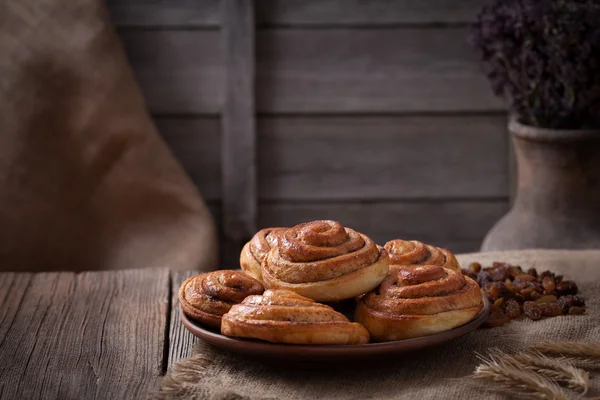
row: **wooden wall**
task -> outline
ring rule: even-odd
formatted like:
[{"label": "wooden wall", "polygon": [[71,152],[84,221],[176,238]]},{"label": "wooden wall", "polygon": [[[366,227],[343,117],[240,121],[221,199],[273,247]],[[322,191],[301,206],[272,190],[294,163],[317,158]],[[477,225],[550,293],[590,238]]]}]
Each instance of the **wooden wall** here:
[{"label": "wooden wall", "polygon": [[422,239],[459,252],[477,250],[485,233],[508,208],[508,147],[502,103],[495,99],[466,41],[466,28],[482,2],[478,0],[427,0],[190,0],[108,0],[109,7],[158,128],[201,191],[223,227],[225,242],[235,248],[256,228],[291,225],[312,219],[334,219],[368,234],[381,243],[395,237]]}]

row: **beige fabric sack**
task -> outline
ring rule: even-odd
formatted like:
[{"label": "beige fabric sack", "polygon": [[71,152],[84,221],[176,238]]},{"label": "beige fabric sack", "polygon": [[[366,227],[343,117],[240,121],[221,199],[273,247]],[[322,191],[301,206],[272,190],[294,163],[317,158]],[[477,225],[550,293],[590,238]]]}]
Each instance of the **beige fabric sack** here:
[{"label": "beige fabric sack", "polygon": [[208,270],[216,267],[217,243],[213,221],[200,195],[159,136],[148,114],[102,0],[0,0],[0,270],[75,270],[159,267]]}]

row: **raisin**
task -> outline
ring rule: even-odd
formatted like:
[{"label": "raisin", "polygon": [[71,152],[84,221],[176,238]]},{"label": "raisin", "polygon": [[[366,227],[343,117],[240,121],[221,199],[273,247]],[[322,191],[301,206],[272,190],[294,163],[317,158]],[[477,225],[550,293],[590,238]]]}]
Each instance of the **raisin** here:
[{"label": "raisin", "polygon": [[507,291],[507,290],[503,282],[495,282],[492,287],[490,291],[491,294],[496,298],[498,298],[504,295]]},{"label": "raisin", "polygon": [[490,288],[486,288],[484,291],[489,300],[493,302],[498,298],[500,294],[498,290],[493,288],[495,287],[492,285],[488,287]]},{"label": "raisin", "polygon": [[546,277],[549,276],[553,278],[554,278],[554,274],[552,272],[548,271],[545,271],[538,275],[538,279],[542,280]]},{"label": "raisin", "polygon": [[504,305],[504,299],[501,297],[494,301],[493,305],[498,308],[502,309]]},{"label": "raisin", "polygon": [[537,299],[537,302],[540,303],[544,303],[553,302],[557,301],[557,300],[556,296],[550,295],[546,295]]},{"label": "raisin", "polygon": [[574,296],[573,297],[573,306],[582,307],[586,306],[585,305],[585,301],[583,297],[584,296],[576,295]]},{"label": "raisin", "polygon": [[503,266],[499,266],[490,270],[489,273],[493,281],[500,282],[505,281],[508,277],[509,276],[507,268]]},{"label": "raisin", "polygon": [[555,280],[557,284],[563,281],[563,276],[561,275],[556,275],[555,278]]},{"label": "raisin", "polygon": [[544,291],[544,289],[541,283],[539,282],[532,282],[536,288],[536,289],[539,293],[543,293]]},{"label": "raisin", "polygon": [[516,300],[512,299],[505,303],[507,304],[506,305],[505,312],[507,316],[511,319],[518,318],[521,314],[521,310],[520,306]]},{"label": "raisin", "polygon": [[488,282],[491,282],[492,280],[489,273],[485,271],[483,271],[479,273],[477,277],[477,282],[481,288],[482,287]]},{"label": "raisin", "polygon": [[519,275],[523,274],[522,268],[514,266],[509,266],[508,270],[509,274],[512,278],[514,278]]},{"label": "raisin", "polygon": [[578,290],[578,288],[574,281],[566,280],[568,281],[563,281],[557,284],[556,288],[556,292],[560,295],[573,295],[577,294]]},{"label": "raisin", "polygon": [[528,301],[526,301],[523,306],[523,311],[530,319],[534,320],[538,320],[542,318],[542,311],[538,304],[534,302]]},{"label": "raisin", "polygon": [[531,268],[527,270],[527,274],[536,278],[537,278],[538,274],[536,269],[535,268]]},{"label": "raisin", "polygon": [[480,263],[474,262],[470,264],[469,263],[468,269],[474,273],[478,273],[480,272],[482,267]]},{"label": "raisin", "polygon": [[518,293],[516,295],[515,293],[514,299],[518,302],[522,304],[525,300],[525,297],[522,295]]},{"label": "raisin", "polygon": [[537,291],[533,291],[530,295],[530,299],[534,301],[538,301],[544,296]]},{"label": "raisin", "polygon": [[515,279],[521,279],[528,282],[531,282],[535,280],[535,277],[534,277],[530,275],[524,274],[520,274],[515,277]]},{"label": "raisin", "polygon": [[514,289],[514,291],[519,292],[526,288],[527,284],[527,282],[519,278],[516,278],[512,283],[512,285]]},{"label": "raisin", "polygon": [[556,287],[556,284],[554,278],[549,276],[547,276],[542,279],[542,285],[544,289],[544,291],[549,291],[547,292],[554,291]]},{"label": "raisin", "polygon": [[516,295],[517,294],[511,291],[506,288],[506,283],[505,286],[506,289],[502,296],[503,296],[504,300],[507,301],[511,299],[514,299]]},{"label": "raisin", "polygon": [[586,310],[585,309],[584,307],[574,306],[570,308],[568,312],[569,315],[577,315],[584,314]]},{"label": "raisin", "polygon": [[520,294],[526,299],[530,299],[531,297],[532,293],[536,292],[536,288],[532,286],[530,286],[520,291]]},{"label": "raisin", "polygon": [[557,316],[562,314],[562,308],[555,300],[554,302],[538,303],[537,303],[539,308],[540,308],[542,315],[546,317],[552,317]]},{"label": "raisin", "polygon": [[570,295],[566,295],[558,298],[557,302],[562,309],[564,314],[568,313],[569,309],[573,306],[574,306],[574,296]]},{"label": "raisin", "polygon": [[501,326],[505,324],[510,321],[510,320],[506,314],[505,314],[501,311],[495,311],[490,314],[484,325],[484,326],[492,328],[492,327],[496,327]]}]

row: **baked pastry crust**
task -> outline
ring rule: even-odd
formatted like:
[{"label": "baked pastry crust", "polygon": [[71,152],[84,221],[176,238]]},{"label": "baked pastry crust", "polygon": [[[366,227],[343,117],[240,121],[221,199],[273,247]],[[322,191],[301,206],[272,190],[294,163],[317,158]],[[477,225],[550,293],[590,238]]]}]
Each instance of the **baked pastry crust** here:
[{"label": "baked pastry crust", "polygon": [[454,255],[448,250],[423,243],[415,240],[407,241],[396,239],[387,242],[384,246],[389,255],[390,261],[390,265],[435,265],[460,272],[460,266]]},{"label": "baked pastry crust", "polygon": [[262,264],[262,276],[266,287],[270,289],[286,289],[317,301],[330,302],[347,299],[368,292],[378,286],[387,274],[389,262],[387,252],[382,247],[378,246],[368,237],[349,228],[345,228],[337,221],[315,221],[298,225],[285,231],[280,238],[278,245],[270,250]]},{"label": "baked pastry crust", "polygon": [[258,339],[276,343],[301,344],[363,344],[369,342],[369,334],[365,328],[357,323],[351,322],[343,315],[330,307],[287,290],[266,290],[262,296],[256,295],[247,297],[241,304],[235,305],[222,317],[221,334],[228,336]]},{"label": "baked pastry crust", "polygon": [[471,320],[481,311],[483,304],[480,288],[475,281],[459,272],[437,266],[428,265],[422,266],[396,266],[390,266],[390,272],[377,290],[367,294],[359,299],[355,313],[355,320],[365,326],[371,335],[371,340],[376,342],[400,340],[430,335],[455,328]]},{"label": "baked pastry crust", "polygon": [[178,296],[183,312],[191,318],[207,326],[220,329],[222,315],[228,312],[233,305],[242,302],[247,296],[261,294],[265,291],[262,283],[243,272],[228,270],[219,270],[194,276],[184,281],[179,290]]},{"label": "baked pastry crust", "polygon": [[288,229],[286,228],[277,227],[273,228],[265,228],[256,233],[250,241],[246,243],[241,252],[240,257],[240,265],[242,270],[258,280],[262,282],[261,264],[269,251],[278,244],[279,239],[283,233]]}]

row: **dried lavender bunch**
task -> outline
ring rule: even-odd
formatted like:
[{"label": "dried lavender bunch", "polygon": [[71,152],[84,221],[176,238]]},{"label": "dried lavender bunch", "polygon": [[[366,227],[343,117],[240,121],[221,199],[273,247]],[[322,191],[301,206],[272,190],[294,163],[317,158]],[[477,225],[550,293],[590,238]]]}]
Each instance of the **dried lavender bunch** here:
[{"label": "dried lavender bunch", "polygon": [[471,29],[470,40],[477,52],[495,93],[507,99],[512,113],[524,124],[551,129],[600,129],[600,0],[494,0],[482,9]]}]

